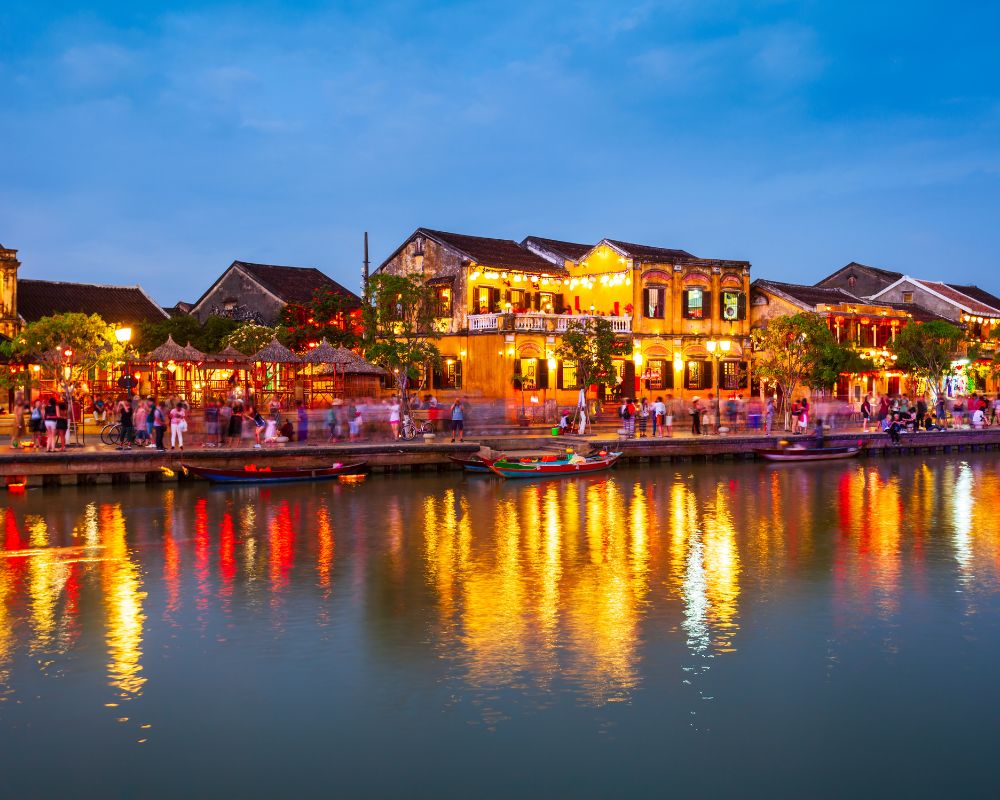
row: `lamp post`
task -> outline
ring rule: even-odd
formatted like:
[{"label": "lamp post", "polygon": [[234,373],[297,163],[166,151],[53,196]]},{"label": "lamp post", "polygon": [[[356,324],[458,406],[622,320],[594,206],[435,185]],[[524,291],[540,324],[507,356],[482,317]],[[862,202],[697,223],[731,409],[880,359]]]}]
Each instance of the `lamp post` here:
[{"label": "lamp post", "polygon": [[115,333],[116,340],[125,347],[126,363],[125,373],[119,381],[119,385],[127,391],[130,396],[135,382],[131,370],[130,360],[128,356],[129,343],[132,336],[132,328],[125,326],[116,328]]},{"label": "lamp post", "polygon": [[[731,348],[731,342],[728,338],[718,340],[710,340],[706,342],[706,347],[715,365],[715,374],[719,377],[719,371],[718,367],[721,361]],[[716,396],[716,433],[718,433],[721,426],[721,409],[720,405],[721,397],[721,380],[716,379]]]}]

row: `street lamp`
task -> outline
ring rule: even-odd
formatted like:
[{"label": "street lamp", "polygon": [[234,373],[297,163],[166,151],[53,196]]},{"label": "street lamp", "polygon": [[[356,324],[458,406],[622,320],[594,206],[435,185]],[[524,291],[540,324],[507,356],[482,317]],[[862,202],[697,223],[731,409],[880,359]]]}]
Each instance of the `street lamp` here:
[{"label": "street lamp", "polygon": [[126,358],[125,373],[119,381],[119,386],[125,389],[131,397],[133,385],[135,382],[132,376],[130,360],[128,356],[128,346],[132,336],[132,329],[126,326],[116,327],[115,334],[116,340],[124,346]]},{"label": "street lamp", "polygon": [[[716,366],[715,371],[716,376],[720,376],[718,366],[721,361],[730,350],[732,342],[728,339],[722,339],[720,340],[710,340],[706,342],[706,347]],[[720,406],[721,396],[721,380],[716,379],[716,432],[718,433],[721,426],[721,410]]]}]

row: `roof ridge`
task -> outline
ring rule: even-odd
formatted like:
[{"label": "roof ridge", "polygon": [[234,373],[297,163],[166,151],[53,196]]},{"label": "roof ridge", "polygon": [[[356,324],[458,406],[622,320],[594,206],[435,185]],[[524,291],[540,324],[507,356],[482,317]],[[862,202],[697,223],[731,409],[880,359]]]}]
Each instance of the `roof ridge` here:
[{"label": "roof ridge", "polygon": [[131,284],[127,285],[117,284],[107,284],[85,283],[77,281],[59,281],[35,278],[23,278],[19,276],[18,283],[28,282],[39,283],[46,283],[58,285],[73,286],[82,286],[105,289],[123,289],[143,291],[140,284]]}]

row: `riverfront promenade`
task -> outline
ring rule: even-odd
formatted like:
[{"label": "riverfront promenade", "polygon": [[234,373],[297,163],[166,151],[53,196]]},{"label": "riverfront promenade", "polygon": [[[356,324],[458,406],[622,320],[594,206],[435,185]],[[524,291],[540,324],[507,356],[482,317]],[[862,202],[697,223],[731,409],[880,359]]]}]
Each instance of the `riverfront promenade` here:
[{"label": "riverfront promenade", "polygon": [[[600,432],[591,436],[547,436],[530,433],[474,435],[463,443],[452,443],[445,436],[429,441],[370,441],[349,443],[266,446],[262,449],[202,447],[195,443],[184,451],[158,452],[152,449],[117,450],[99,444],[70,448],[64,453],[0,450],[0,483],[32,487],[185,480],[182,462],[208,467],[237,468],[250,464],[275,467],[302,466],[323,466],[335,462],[367,461],[373,472],[387,472],[458,469],[448,456],[467,456],[472,453],[561,451],[570,446],[582,453],[592,449],[622,450],[625,462],[654,462],[679,460],[754,459],[756,449],[771,446],[782,439],[807,441],[809,437],[796,437],[780,432],[771,436],[735,434],[696,436],[684,432],[672,438],[623,439]],[[865,442],[867,455],[876,456],[1000,449],[1000,426],[983,430],[963,429],[902,435],[901,444],[892,446],[886,434],[854,431],[835,432],[825,438],[828,445]]]}]

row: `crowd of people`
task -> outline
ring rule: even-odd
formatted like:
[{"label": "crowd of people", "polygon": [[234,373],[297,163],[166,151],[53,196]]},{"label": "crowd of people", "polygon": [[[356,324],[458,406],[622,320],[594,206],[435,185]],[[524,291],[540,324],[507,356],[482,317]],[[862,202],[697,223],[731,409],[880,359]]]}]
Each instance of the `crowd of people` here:
[{"label": "crowd of people", "polygon": [[[324,409],[312,412],[299,400],[286,405],[274,397],[260,405],[236,396],[209,398],[194,411],[182,397],[122,396],[114,398],[68,398],[55,394],[27,403],[19,391],[12,405],[11,446],[33,446],[37,451],[64,452],[71,424],[81,422],[84,413],[99,425],[118,423],[117,448],[124,450],[136,448],[183,450],[190,424],[198,428],[198,444],[207,447],[238,447],[252,440],[252,447],[307,441],[354,442],[366,438],[412,438],[414,431],[450,434],[451,441],[463,441],[468,405],[462,397],[441,404],[433,394],[383,399],[335,399]],[[617,407],[621,436],[672,438],[678,429],[699,436],[717,433],[772,433],[776,426],[784,431],[786,412],[792,433],[805,434],[818,424],[827,430],[860,426],[862,431],[885,432],[896,442],[901,433],[950,429],[983,429],[1000,423],[1000,395],[939,396],[931,403],[924,394],[912,400],[907,396],[867,395],[858,405],[835,399],[795,398],[782,410],[774,396],[763,399],[735,393],[724,398],[708,393],[705,398],[675,399],[672,394],[622,399]],[[560,413],[555,433],[568,433],[574,428],[569,408]],[[600,416],[611,410],[605,405]]]}]

